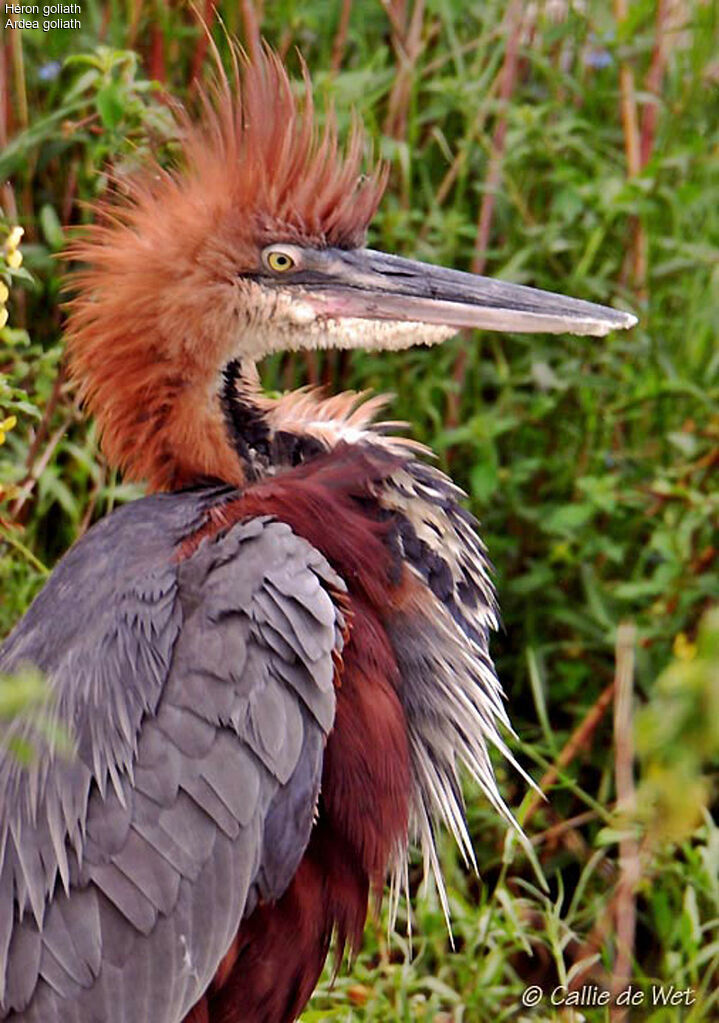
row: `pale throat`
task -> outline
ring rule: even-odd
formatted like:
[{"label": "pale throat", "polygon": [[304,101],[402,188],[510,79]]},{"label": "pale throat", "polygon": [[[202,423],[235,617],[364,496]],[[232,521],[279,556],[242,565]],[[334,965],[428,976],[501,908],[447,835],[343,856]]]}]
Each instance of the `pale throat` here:
[{"label": "pale throat", "polygon": [[[362,349],[368,351],[397,351],[420,345],[435,345],[455,335],[456,329],[442,325],[432,325],[411,321],[393,321],[355,317],[334,317],[317,313],[308,296],[290,295],[285,288],[272,296],[272,316],[244,331],[237,357],[228,361],[221,371],[218,394],[228,438],[248,480],[274,474],[333,448],[339,443],[381,443],[381,434],[373,421],[389,399],[351,391],[328,396],[323,389],[305,387],[278,397],[270,397],[264,392],[257,363],[272,352],[329,349]],[[386,437],[389,446],[401,439]]]},{"label": "pale throat", "polygon": [[[387,400],[350,391],[328,396],[320,389],[303,388],[277,397],[269,397],[263,389],[257,362],[276,351],[327,349],[401,350],[411,346],[437,344],[456,333],[451,327],[405,322],[345,317],[334,318],[312,311],[305,297],[295,296],[291,305],[284,289],[256,321],[240,312],[240,335],[216,344],[219,367],[187,365],[165,377],[165,365],[157,365],[151,401],[133,399],[133,409],[117,429],[108,429],[106,449],[112,461],[123,466],[131,479],[146,479],[154,490],[169,490],[214,479],[238,486],[286,470],[335,447],[339,443],[383,443],[374,421]],[[127,421],[136,425],[128,436]],[[388,445],[400,439],[387,437]]]}]

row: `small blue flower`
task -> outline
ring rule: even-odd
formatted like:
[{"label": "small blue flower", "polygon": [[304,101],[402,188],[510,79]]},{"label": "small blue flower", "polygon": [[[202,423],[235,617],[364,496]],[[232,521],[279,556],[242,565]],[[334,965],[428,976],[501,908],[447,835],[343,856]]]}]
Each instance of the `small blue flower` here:
[{"label": "small blue flower", "polygon": [[588,66],[595,69],[603,69],[611,65],[614,59],[611,53],[604,49],[596,49],[585,52],[584,59],[584,63]]},{"label": "small blue flower", "polygon": [[42,81],[52,81],[57,78],[61,70],[62,64],[58,61],[52,61],[46,63],[39,68],[38,73],[38,78]]}]

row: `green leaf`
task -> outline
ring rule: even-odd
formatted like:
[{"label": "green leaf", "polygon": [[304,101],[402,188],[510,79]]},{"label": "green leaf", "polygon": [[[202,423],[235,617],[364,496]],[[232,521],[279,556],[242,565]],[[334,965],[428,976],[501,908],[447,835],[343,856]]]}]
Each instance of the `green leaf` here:
[{"label": "green leaf", "polygon": [[53,206],[49,204],[44,204],[41,209],[39,217],[42,230],[49,247],[54,251],[58,251],[64,246],[64,234],[60,220]]},{"label": "green leaf", "polygon": [[123,93],[117,83],[111,82],[98,91],[95,102],[103,125],[109,129],[116,129],[122,120],[124,111]]},{"label": "green leaf", "polygon": [[561,506],[553,510],[544,520],[542,524],[543,528],[547,533],[570,536],[592,519],[595,513],[593,506],[588,503],[576,503]]}]

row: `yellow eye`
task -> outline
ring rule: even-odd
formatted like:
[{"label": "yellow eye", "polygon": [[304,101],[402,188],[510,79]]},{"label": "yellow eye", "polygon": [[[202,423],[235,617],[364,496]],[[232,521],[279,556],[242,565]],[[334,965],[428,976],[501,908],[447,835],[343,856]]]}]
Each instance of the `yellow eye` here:
[{"label": "yellow eye", "polygon": [[269,268],[273,271],[279,273],[283,273],[292,270],[296,264],[294,259],[287,252],[279,250],[271,250],[266,255],[266,261]]}]

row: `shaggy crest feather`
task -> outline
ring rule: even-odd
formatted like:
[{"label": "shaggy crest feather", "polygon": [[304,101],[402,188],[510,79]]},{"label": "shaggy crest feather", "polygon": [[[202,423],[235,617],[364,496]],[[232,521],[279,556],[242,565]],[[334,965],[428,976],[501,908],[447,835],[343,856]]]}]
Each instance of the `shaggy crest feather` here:
[{"label": "shaggy crest feather", "polygon": [[266,46],[251,64],[242,53],[235,52],[233,84],[222,72],[213,87],[201,95],[203,115],[197,123],[182,113],[183,147],[186,169],[182,182],[183,191],[197,183],[202,190],[216,186],[233,207],[251,217],[256,231],[265,232],[268,240],[299,238],[342,248],[359,247],[384,190],[385,174],[378,164],[370,175],[362,179],[364,136],[355,120],[345,152],[340,150],[334,112],[328,109],[323,131],[317,129],[310,78],[303,64],[304,94],[301,104],[296,100],[288,75],[278,56]]}]

